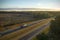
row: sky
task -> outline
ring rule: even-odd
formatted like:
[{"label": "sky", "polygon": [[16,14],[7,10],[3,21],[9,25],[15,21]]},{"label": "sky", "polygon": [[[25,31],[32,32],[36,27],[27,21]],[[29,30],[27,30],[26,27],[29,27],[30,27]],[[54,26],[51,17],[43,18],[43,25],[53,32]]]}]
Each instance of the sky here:
[{"label": "sky", "polygon": [[60,9],[60,0],[0,0],[0,8],[41,8],[54,9]]}]

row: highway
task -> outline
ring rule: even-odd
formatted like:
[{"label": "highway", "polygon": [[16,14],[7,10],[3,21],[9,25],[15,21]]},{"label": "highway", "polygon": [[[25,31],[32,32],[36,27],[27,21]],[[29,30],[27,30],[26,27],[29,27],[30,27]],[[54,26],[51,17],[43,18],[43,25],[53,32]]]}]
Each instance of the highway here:
[{"label": "highway", "polygon": [[14,30],[16,31],[11,30],[14,32],[10,32],[6,34],[0,38],[2,40],[26,40],[30,39],[35,35],[46,27],[51,23],[48,23],[52,20],[50,19],[43,19],[45,20],[41,20],[33,22],[28,25],[28,27],[22,29],[18,28]]},{"label": "highway", "polygon": [[[18,30],[20,30],[24,28],[27,28],[25,27],[20,28],[22,27],[20,26],[15,29],[6,31],[0,33],[1,37],[7,34],[14,32]],[[44,21],[42,20],[46,20],[45,19],[41,20],[28,23],[25,23],[29,25],[26,27],[31,26],[38,23],[39,22]]]},{"label": "highway", "polygon": [[51,23],[49,23],[45,25],[40,28],[36,29],[38,30],[33,31],[25,36],[17,40],[31,40],[33,36],[34,36],[38,35],[36,34],[39,33],[46,27]]}]

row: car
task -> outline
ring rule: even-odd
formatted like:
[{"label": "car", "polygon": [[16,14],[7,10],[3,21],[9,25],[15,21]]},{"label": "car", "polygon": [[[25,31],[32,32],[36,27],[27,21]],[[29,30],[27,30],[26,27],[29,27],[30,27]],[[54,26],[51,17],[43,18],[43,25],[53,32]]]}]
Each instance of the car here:
[{"label": "car", "polygon": [[22,23],[21,28],[24,28],[28,26],[27,24],[23,24]]},{"label": "car", "polygon": [[23,24],[24,27],[29,26],[27,24]]}]

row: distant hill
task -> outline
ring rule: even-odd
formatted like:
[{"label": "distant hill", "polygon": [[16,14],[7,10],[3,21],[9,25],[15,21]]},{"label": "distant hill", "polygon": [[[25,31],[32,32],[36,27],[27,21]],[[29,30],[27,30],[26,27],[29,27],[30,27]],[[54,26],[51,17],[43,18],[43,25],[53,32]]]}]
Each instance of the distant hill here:
[{"label": "distant hill", "polygon": [[47,9],[37,8],[0,8],[0,11],[60,11],[60,10],[51,9]]}]

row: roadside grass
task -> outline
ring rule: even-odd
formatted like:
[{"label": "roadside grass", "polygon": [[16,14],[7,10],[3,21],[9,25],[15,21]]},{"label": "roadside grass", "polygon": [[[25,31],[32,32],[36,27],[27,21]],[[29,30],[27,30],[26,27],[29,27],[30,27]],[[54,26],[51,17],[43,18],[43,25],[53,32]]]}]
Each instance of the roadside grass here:
[{"label": "roadside grass", "polygon": [[[8,27],[8,21],[6,22],[3,23],[7,25],[6,26],[8,29],[17,29],[15,28],[19,27],[23,24],[27,24],[33,22],[34,21],[38,21],[37,20],[33,20],[29,21],[20,23],[13,23],[11,26],[10,23]],[[0,30],[1,32],[6,31],[7,31],[4,27],[4,26],[0,26]],[[17,22],[17,21],[16,20],[16,22]]]},{"label": "roadside grass", "polygon": [[[40,26],[46,23],[47,22],[49,21],[46,20],[40,23],[38,23],[34,25],[32,26],[34,27],[30,26],[32,27],[28,27],[24,29],[18,31],[10,34],[3,37],[1,38],[3,39],[7,39],[8,40],[12,38],[14,38],[20,35],[20,36],[29,32],[33,30],[34,29],[35,31],[36,28],[40,28],[36,26],[39,26]],[[37,25],[37,24],[38,24],[39,25]]]},{"label": "roadside grass", "polygon": [[[38,35],[42,33],[47,34],[49,31],[50,27],[49,26],[43,30],[41,30],[43,31],[38,34]],[[36,37],[35,35],[35,37],[30,40],[38,40]]]}]

